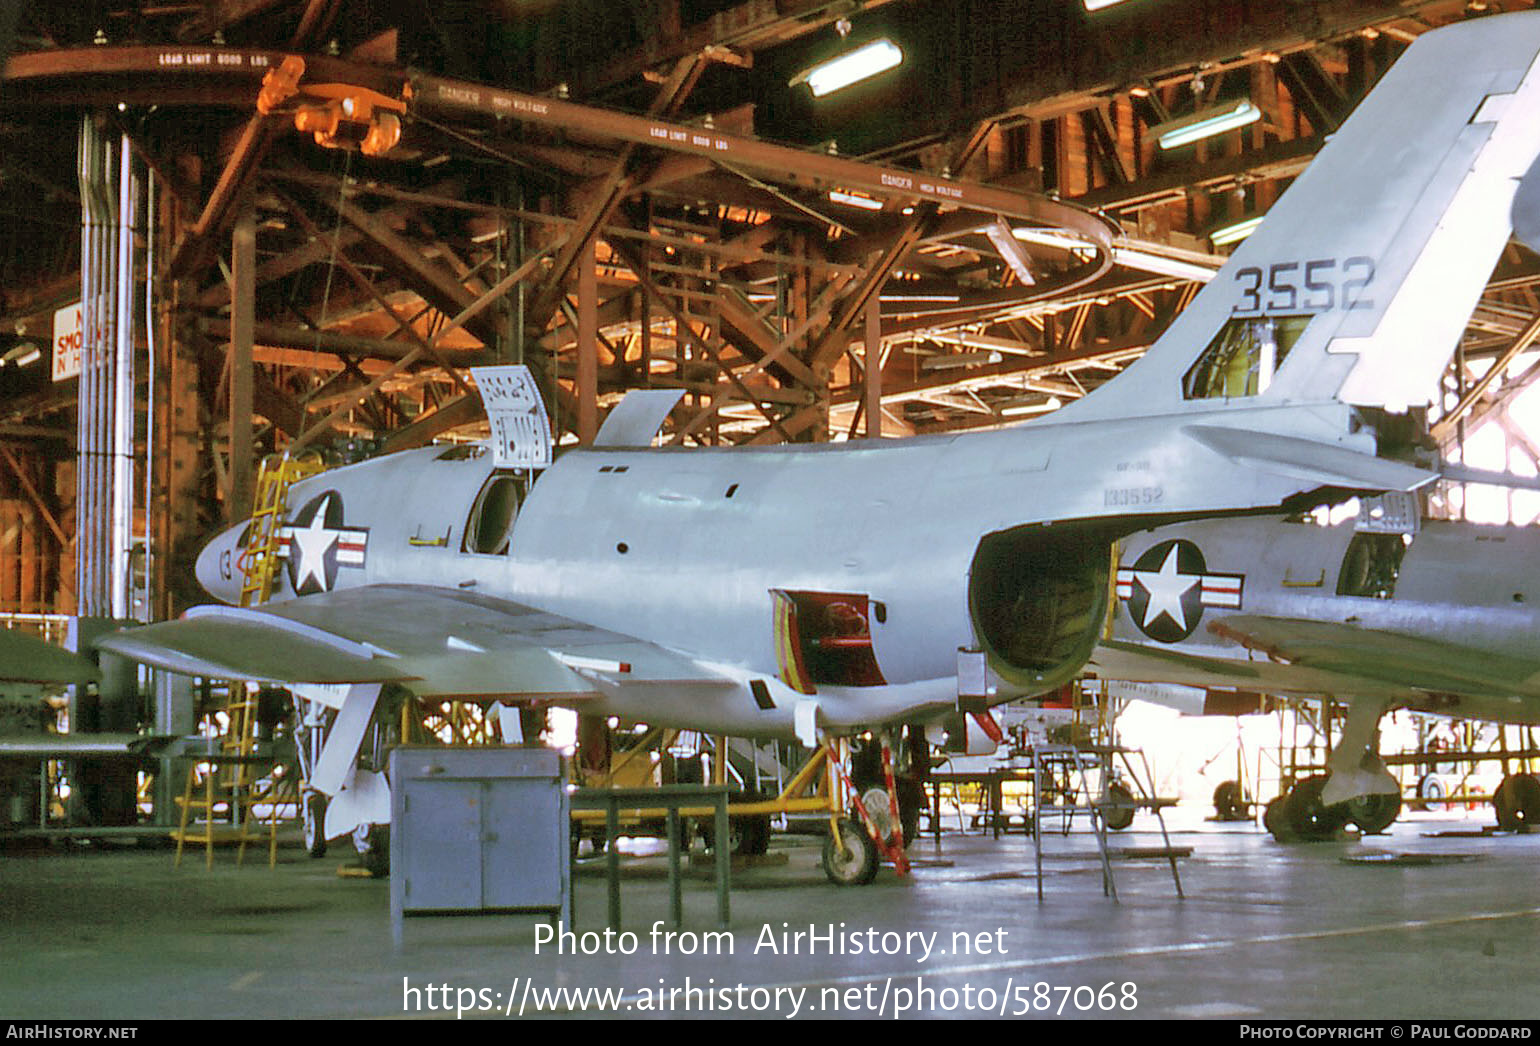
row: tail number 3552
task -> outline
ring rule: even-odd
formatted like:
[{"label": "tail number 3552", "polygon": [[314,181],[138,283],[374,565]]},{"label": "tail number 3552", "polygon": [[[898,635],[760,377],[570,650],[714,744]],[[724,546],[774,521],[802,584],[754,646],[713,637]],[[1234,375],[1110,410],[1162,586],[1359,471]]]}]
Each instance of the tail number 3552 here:
[{"label": "tail number 3552", "polygon": [[1325,312],[1336,308],[1355,310],[1373,308],[1373,300],[1364,293],[1374,278],[1374,260],[1366,256],[1354,256],[1344,260],[1322,259],[1274,263],[1265,269],[1253,266],[1242,267],[1235,272],[1235,278],[1241,285],[1241,298],[1232,311],[1236,313],[1254,313]]}]

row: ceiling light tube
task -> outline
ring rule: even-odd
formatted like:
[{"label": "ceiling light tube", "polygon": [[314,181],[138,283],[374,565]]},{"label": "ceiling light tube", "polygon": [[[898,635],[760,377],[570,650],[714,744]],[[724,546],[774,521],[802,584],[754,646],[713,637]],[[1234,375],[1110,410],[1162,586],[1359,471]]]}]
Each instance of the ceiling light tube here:
[{"label": "ceiling light tube", "polygon": [[1172,149],[1248,125],[1260,119],[1261,111],[1248,99],[1243,98],[1208,108],[1200,109],[1193,113],[1155,126],[1151,131],[1162,149]]},{"label": "ceiling light tube", "polygon": [[978,351],[927,357],[921,364],[921,369],[926,371],[967,367],[976,365],[999,364],[1003,358],[999,351]]},{"label": "ceiling light tube", "polygon": [[903,51],[889,39],[881,38],[830,60],[811,67],[791,79],[788,85],[794,87],[804,82],[808,85],[814,97],[821,97],[895,67],[903,61]]},{"label": "ceiling light tube", "polygon": [[1233,243],[1244,239],[1259,227],[1263,220],[1263,215],[1255,215],[1231,224],[1217,228],[1210,235],[1210,242],[1216,247]]},{"label": "ceiling light tube", "polygon": [[882,210],[884,206],[883,202],[870,197],[842,190],[832,190],[827,193],[829,199],[833,202],[869,210],[878,211]]},{"label": "ceiling light tube", "polygon": [[19,367],[26,366],[39,360],[41,356],[40,350],[36,344],[31,342],[23,342],[8,350],[0,360],[0,367],[9,364]]},{"label": "ceiling light tube", "polygon": [[1003,407],[999,410],[1000,416],[1011,417],[1049,412],[1060,408],[1063,404],[1057,396],[1050,396],[1047,400],[1033,403],[1020,403]]},{"label": "ceiling light tube", "polygon": [[1217,270],[1218,262],[1212,266],[1185,261],[1146,251],[1121,247],[1113,247],[1113,259],[1116,263],[1132,269],[1183,279],[1204,282],[1211,280]]}]

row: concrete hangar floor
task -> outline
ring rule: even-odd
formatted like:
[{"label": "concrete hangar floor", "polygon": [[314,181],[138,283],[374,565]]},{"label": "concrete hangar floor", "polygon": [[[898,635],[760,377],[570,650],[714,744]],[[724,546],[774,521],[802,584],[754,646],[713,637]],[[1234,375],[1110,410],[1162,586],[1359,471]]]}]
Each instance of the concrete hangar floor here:
[{"label": "concrete hangar floor", "polygon": [[[1408,814],[1385,836],[1281,847],[1252,824],[1206,824],[1197,810],[1168,813],[1175,845],[1193,848],[1179,866],[1186,899],[1178,899],[1165,861],[1119,860],[1113,865],[1120,904],[1104,896],[1094,837],[1086,830],[1045,839],[1045,901],[1037,902],[1030,838],[950,831],[912,846],[913,874],[901,880],[885,866],[872,886],[840,889],[823,878],[813,837],[777,836],[771,850],[786,861],[734,871],[729,934],[718,933],[714,892],[704,867],[685,883],[685,925],[671,939],[664,859],[655,853],[626,859],[623,932],[607,935],[603,861],[579,861],[571,937],[555,937],[544,919],[512,915],[407,919],[403,951],[392,950],[387,882],[338,877],[351,848],[312,861],[293,838],[280,848],[276,869],[218,852],[212,871],[193,859],[174,871],[169,850],[102,847],[10,851],[0,861],[0,1015],[12,1019],[471,1017],[783,1017],[1370,1018],[1540,1018],[1533,973],[1540,962],[1540,835],[1480,835],[1489,815]],[[1159,845],[1157,825],[1143,814],[1115,848]]]}]

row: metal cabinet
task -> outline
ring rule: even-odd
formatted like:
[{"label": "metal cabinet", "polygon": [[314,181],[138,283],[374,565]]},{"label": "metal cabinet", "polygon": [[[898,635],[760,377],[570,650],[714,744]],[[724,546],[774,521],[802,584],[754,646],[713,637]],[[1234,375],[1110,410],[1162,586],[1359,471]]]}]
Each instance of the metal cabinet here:
[{"label": "metal cabinet", "polygon": [[402,914],[480,911],[542,911],[571,925],[568,797],[559,753],[544,748],[404,746],[390,753],[390,777],[392,790],[391,885],[393,935],[400,944]]}]

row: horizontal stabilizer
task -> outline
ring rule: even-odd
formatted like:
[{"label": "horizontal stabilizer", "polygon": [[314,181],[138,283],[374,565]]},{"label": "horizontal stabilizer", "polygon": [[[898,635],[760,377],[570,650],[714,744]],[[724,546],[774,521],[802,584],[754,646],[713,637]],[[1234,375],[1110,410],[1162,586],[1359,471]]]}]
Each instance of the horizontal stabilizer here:
[{"label": "horizontal stabilizer", "polygon": [[1183,428],[1183,432],[1209,449],[1243,466],[1322,485],[1367,490],[1414,490],[1438,478],[1437,474],[1405,464],[1314,441],[1270,433],[1238,430],[1219,426],[1191,425]]}]

